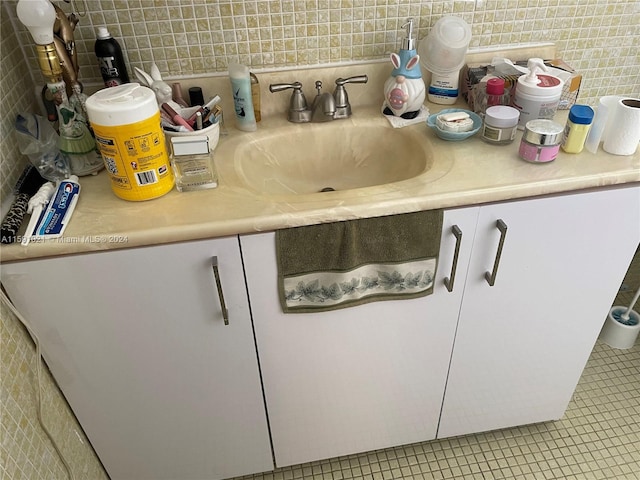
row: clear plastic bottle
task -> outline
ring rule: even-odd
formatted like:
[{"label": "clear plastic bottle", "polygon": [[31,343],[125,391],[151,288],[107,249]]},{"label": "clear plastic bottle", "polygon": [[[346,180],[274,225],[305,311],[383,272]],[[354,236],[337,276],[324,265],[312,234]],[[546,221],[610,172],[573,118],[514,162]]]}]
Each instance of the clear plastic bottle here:
[{"label": "clear plastic bottle", "polygon": [[259,81],[257,77],[254,73],[250,72],[251,85],[252,101],[256,123],[261,121],[261,110],[260,106],[261,104],[260,93],[260,88]]},{"label": "clear plastic bottle", "polygon": [[591,126],[594,116],[594,112],[591,107],[584,105],[573,105],[570,110],[564,133],[564,140],[562,144],[563,151],[570,153],[580,153],[583,149],[587,135]]}]

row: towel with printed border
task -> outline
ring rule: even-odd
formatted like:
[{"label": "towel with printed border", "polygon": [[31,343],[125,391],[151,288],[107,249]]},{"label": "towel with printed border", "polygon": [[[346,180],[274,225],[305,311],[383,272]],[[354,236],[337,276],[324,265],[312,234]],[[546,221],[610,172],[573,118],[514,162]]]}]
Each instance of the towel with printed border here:
[{"label": "towel with printed border", "polygon": [[432,210],[420,212],[299,227],[276,231],[276,250],[278,266],[278,283],[280,302],[284,313],[306,313],[339,309],[376,301],[418,298],[432,293],[441,239],[443,210]]}]

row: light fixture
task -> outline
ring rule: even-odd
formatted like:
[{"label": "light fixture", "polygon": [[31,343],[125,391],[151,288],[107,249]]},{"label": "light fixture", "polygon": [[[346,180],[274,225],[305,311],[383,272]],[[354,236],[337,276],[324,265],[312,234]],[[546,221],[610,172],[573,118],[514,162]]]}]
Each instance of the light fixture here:
[{"label": "light fixture", "polygon": [[60,81],[62,76],[62,69],[59,57],[56,52],[53,33],[53,29],[56,18],[56,12],[49,0],[19,0],[17,7],[17,14],[19,19],[29,31],[36,45],[37,58],[41,70],[48,82],[52,83]]}]

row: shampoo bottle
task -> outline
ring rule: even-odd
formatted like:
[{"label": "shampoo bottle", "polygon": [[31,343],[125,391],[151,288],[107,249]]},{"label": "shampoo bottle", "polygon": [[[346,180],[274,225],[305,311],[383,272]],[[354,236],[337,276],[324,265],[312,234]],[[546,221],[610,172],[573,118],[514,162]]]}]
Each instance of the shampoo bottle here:
[{"label": "shampoo bottle", "polygon": [[426,91],[419,64],[420,57],[416,52],[413,36],[413,19],[409,18],[403,26],[407,28],[407,34],[403,41],[403,45],[398,54],[391,53],[391,61],[394,67],[390,77],[384,84],[384,100],[385,106],[384,113],[409,119],[414,118],[418,115],[425,99]]},{"label": "shampoo bottle", "polygon": [[229,63],[229,73],[236,116],[236,125],[238,129],[245,131],[256,131],[257,127],[252,100],[252,94],[250,74],[248,67],[237,63]]},{"label": "shampoo bottle", "polygon": [[513,101],[513,106],[520,111],[519,127],[523,127],[529,121],[537,119],[553,119],[558,107],[563,87],[563,81],[557,77],[545,74],[538,74],[539,71],[548,72],[548,67],[545,66],[542,59],[538,58],[530,58],[527,66],[529,73],[518,78]]}]

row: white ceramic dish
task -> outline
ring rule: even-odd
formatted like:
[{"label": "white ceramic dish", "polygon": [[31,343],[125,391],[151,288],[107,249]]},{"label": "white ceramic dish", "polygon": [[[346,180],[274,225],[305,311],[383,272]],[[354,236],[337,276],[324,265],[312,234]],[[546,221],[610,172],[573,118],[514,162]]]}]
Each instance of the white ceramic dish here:
[{"label": "white ceramic dish", "polygon": [[[469,110],[454,108],[449,109],[445,109],[435,114],[429,116],[426,123],[431,128],[435,130],[437,136],[443,140],[452,141],[459,141],[464,140],[476,134],[480,129],[482,125],[482,119],[475,113]],[[473,121],[473,126],[472,130],[464,132],[453,132],[440,129],[436,122],[438,115],[454,112],[466,112]]]}]

